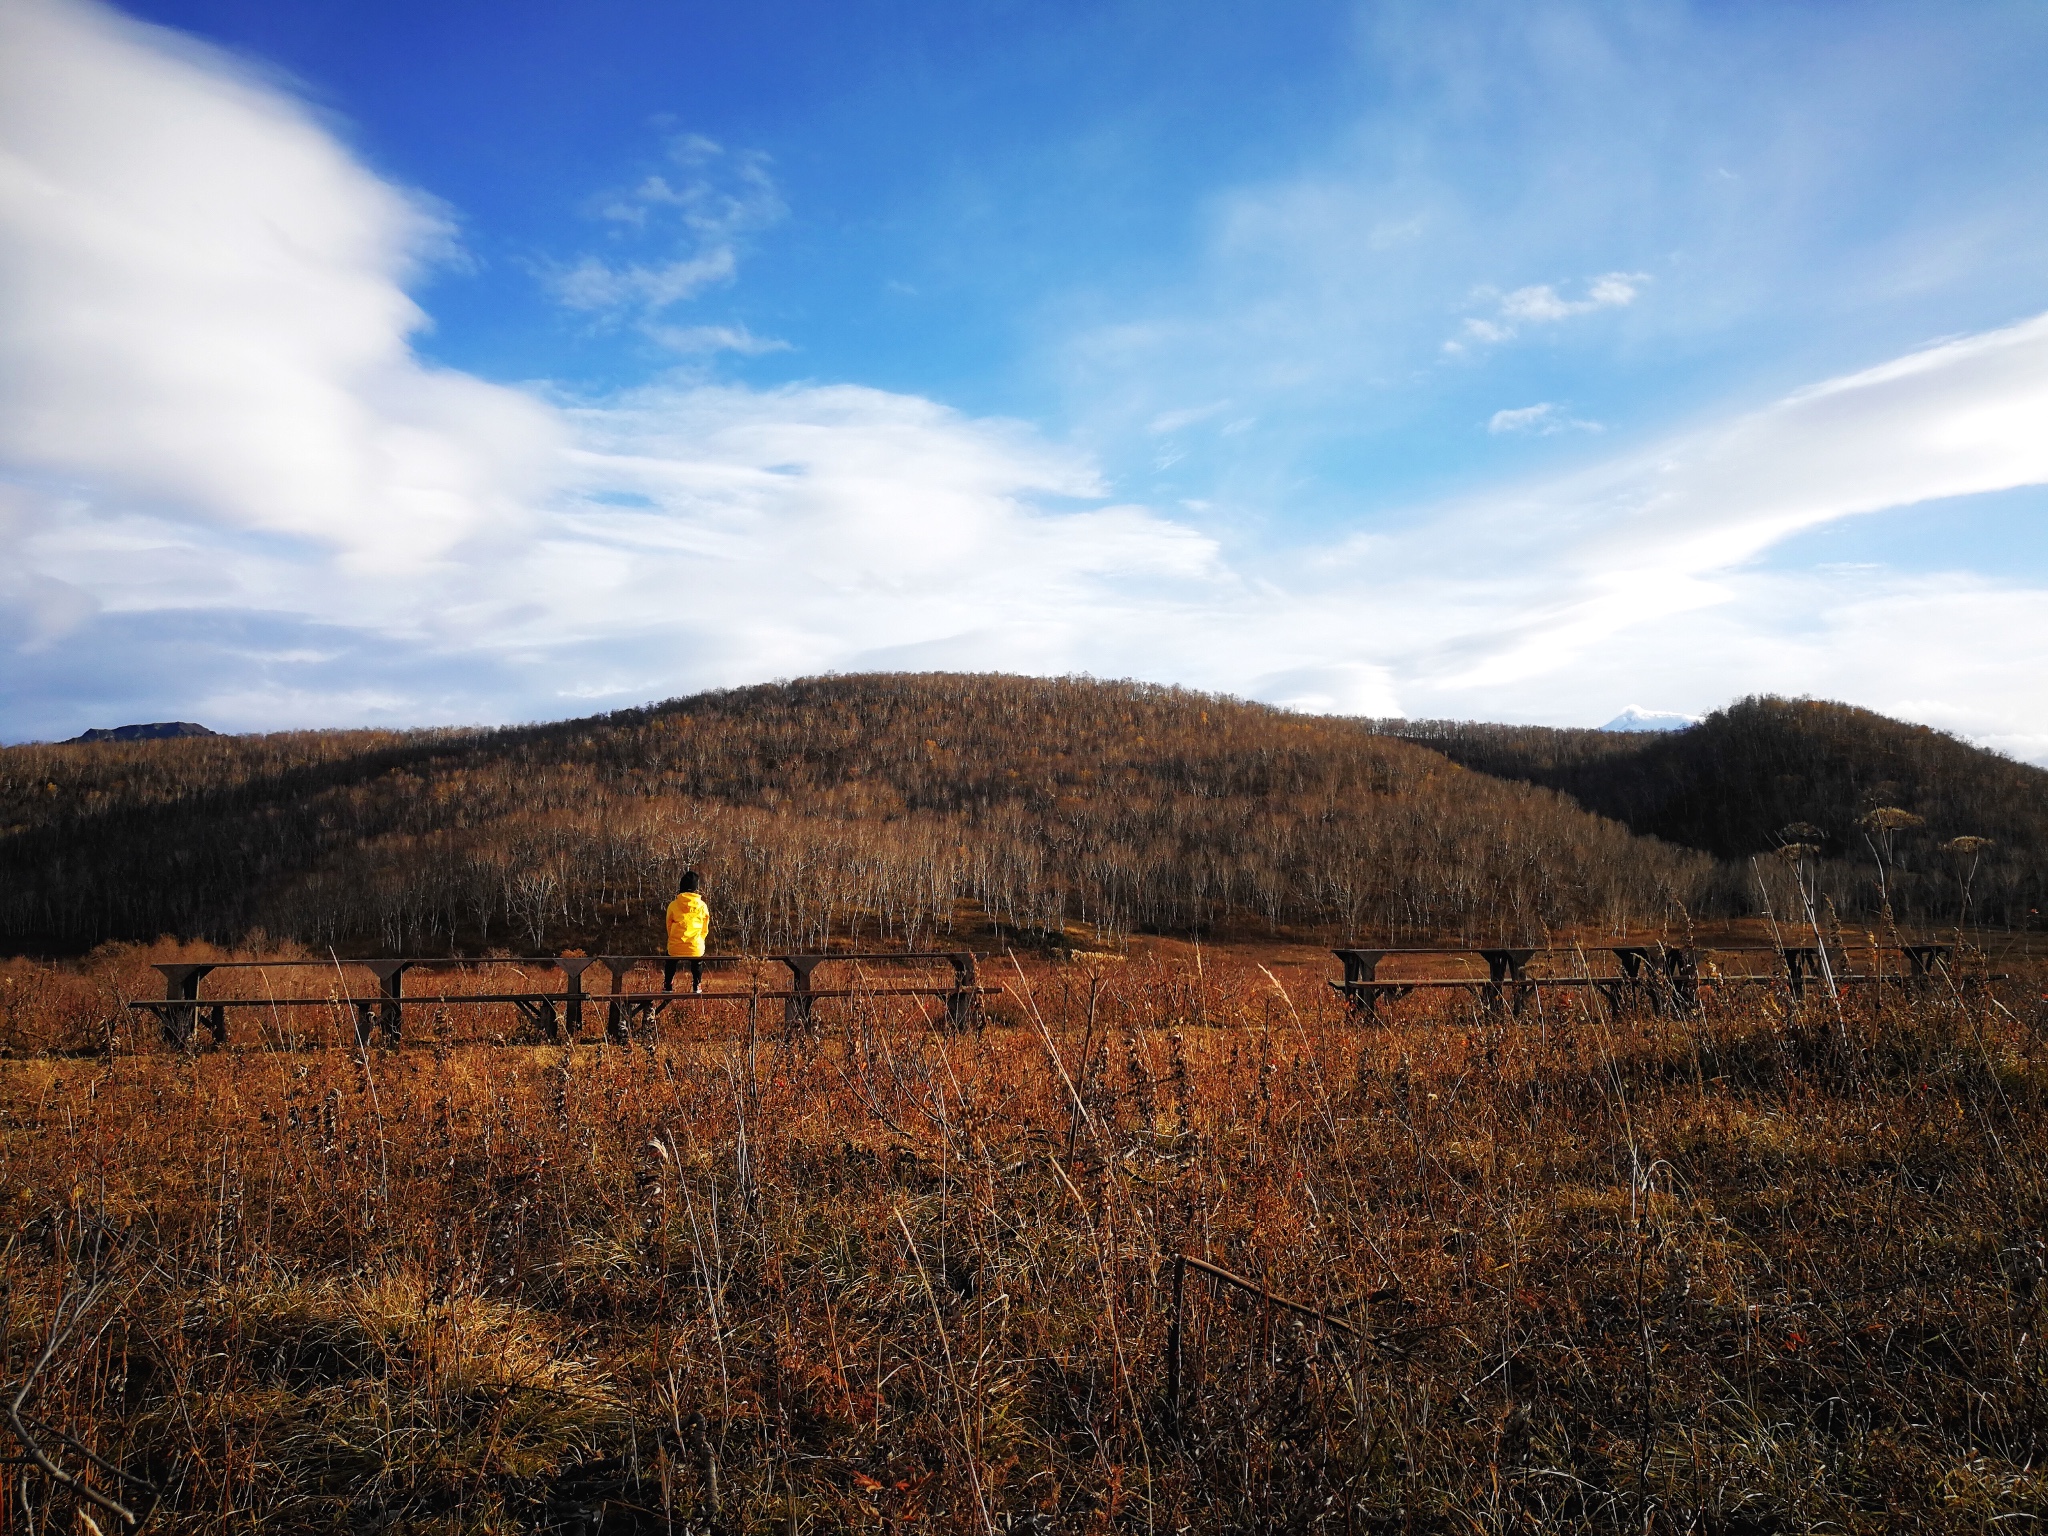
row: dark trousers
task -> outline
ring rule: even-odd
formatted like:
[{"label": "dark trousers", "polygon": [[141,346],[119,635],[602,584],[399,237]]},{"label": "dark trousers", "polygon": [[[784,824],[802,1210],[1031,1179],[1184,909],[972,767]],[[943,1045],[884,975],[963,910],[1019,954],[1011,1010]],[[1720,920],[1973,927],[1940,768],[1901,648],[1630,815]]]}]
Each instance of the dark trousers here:
[{"label": "dark trousers", "polygon": [[691,989],[693,993],[701,991],[703,964],[701,958],[672,957],[664,960],[663,991],[672,991],[675,977],[679,967],[688,966],[691,978]]}]

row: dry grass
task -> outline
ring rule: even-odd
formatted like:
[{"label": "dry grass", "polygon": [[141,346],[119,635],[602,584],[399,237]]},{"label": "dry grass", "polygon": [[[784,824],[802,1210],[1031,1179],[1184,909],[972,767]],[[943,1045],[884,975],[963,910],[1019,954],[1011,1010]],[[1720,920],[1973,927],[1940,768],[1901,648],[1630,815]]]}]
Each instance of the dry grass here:
[{"label": "dry grass", "polygon": [[[1716,1003],[1704,1019],[1604,1019],[1567,1000],[1517,1022],[1475,1018],[1463,1002],[1411,1000],[1392,1029],[1349,1024],[1310,973],[1241,962],[1033,967],[1005,975],[1016,998],[979,1034],[941,1035],[908,1004],[851,1003],[797,1041],[726,1012],[633,1048],[500,1046],[459,1010],[400,1051],[237,1049],[183,1057],[106,1027],[112,999],[152,995],[145,951],[113,951],[75,974],[16,963],[6,974],[0,1149],[9,1380],[27,1370],[61,1295],[84,1309],[29,1398],[29,1411],[166,1491],[152,1529],[179,1530],[1781,1530],[2020,1530],[2047,1504],[2042,1027],[2034,990],[1782,1015],[1758,995]],[[1197,1253],[1357,1325],[1353,1337],[1189,1276],[1182,1413],[1164,1401],[1169,1255]],[[6,1529],[76,1530],[72,1496],[23,1465],[6,1469]]]}]

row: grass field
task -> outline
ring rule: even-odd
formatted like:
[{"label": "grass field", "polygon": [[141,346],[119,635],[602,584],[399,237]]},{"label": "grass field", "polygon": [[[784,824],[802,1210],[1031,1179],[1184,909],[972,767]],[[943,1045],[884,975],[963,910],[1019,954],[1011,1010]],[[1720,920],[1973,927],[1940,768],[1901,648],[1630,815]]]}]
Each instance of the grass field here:
[{"label": "grass field", "polygon": [[[276,1034],[184,1057],[109,1019],[120,996],[159,996],[148,950],[126,949],[66,971],[17,961],[5,971],[0,1117],[7,1367],[31,1437],[55,1463],[130,1506],[149,1494],[89,1466],[61,1434],[162,1491],[148,1528],[163,1531],[1564,1531],[2023,1530],[2048,1509],[2048,1207],[2041,988],[2013,983],[1918,998],[1811,999],[1798,1015],[1764,991],[1727,991],[1698,1018],[1609,1017],[1560,992],[1519,1020],[1478,1015],[1461,993],[1411,998],[1385,1028],[1347,1021],[1305,955],[1203,954],[985,968],[1009,990],[982,1031],[947,1035],[902,999],[825,1005],[812,1036],[726,1008],[632,1047],[494,1044],[508,1027],[456,1009],[419,1020],[404,1050],[275,1050]],[[120,1529],[36,1465],[6,1466],[5,1530]],[[1174,1305],[1173,1255],[1205,1258],[1319,1318],[1188,1269]],[[1179,1318],[1179,1402],[1169,1392],[1169,1336]]]}]

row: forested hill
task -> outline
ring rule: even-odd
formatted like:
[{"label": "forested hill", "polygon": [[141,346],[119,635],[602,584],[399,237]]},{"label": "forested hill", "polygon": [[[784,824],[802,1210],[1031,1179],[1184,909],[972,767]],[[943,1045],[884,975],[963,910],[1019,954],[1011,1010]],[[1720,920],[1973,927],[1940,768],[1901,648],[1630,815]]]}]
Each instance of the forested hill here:
[{"label": "forested hill", "polygon": [[890,942],[919,941],[942,929],[980,937],[1113,941],[1123,933],[1301,932],[1333,937],[1453,934],[1513,940],[1559,925],[1629,916],[1651,920],[1701,896],[1711,861],[1630,832],[1548,790],[1476,773],[1365,726],[1150,685],[978,675],[839,676],[706,694],[660,706],[553,725],[486,731],[312,733],[23,747],[0,750],[0,946],[52,952],[165,933],[236,940],[250,930],[363,952],[573,944],[644,950],[681,869],[703,869],[726,949],[819,944],[857,932]]},{"label": "forested hill", "polygon": [[1829,885],[1845,911],[1874,908],[1881,863],[1895,907],[1904,916],[1953,919],[1959,912],[1962,880],[1970,879],[1973,913],[1984,920],[2018,923],[2048,901],[2048,774],[1944,733],[1843,704],[1763,696],[1745,699],[1680,732],[1631,734],[1446,722],[1383,722],[1380,728],[1436,750],[1477,771],[1560,790],[1590,810],[1623,822],[1635,831],[1740,862],[1789,842],[1787,828],[1803,824],[1819,831],[1816,841],[1830,861]]}]

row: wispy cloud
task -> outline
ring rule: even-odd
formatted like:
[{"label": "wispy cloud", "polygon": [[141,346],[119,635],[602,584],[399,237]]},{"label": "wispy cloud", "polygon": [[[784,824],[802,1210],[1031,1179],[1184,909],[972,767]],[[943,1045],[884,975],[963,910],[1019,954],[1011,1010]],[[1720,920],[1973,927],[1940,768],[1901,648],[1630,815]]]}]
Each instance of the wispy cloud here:
[{"label": "wispy cloud", "polygon": [[1633,302],[1648,276],[1640,273],[1611,273],[1590,281],[1584,299],[1566,300],[1550,285],[1536,285],[1515,290],[1500,298],[1500,313],[1505,318],[1516,321],[1553,322],[1605,308],[1625,306]]},{"label": "wispy cloud", "polygon": [[1212,419],[1228,411],[1230,407],[1229,400],[1219,400],[1205,405],[1175,409],[1157,413],[1147,424],[1147,430],[1154,435],[1170,435],[1186,428]]},{"label": "wispy cloud", "polygon": [[[731,151],[709,138],[695,134],[676,137],[667,146],[668,169],[648,175],[628,189],[610,191],[593,200],[592,212],[611,229],[610,251],[584,254],[571,263],[546,269],[544,276],[560,303],[613,320],[632,319],[649,328],[658,324],[666,311],[736,277],[746,237],[777,223],[787,211],[764,154]],[[744,336],[743,329],[726,328],[727,335]]]},{"label": "wispy cloud", "polygon": [[1543,402],[1531,406],[1498,410],[1489,418],[1487,430],[1492,435],[1515,434],[1546,436],[1568,431],[1600,432],[1604,429],[1601,423],[1574,417],[1567,410],[1552,402]]},{"label": "wispy cloud", "polygon": [[[1499,700],[1546,678],[1550,689],[1626,633],[1625,661],[1634,665],[1685,627],[1684,615],[1736,604],[1758,581],[1743,573],[1750,561],[1797,532],[1861,514],[2048,482],[2048,315],[1936,346],[1792,394],[1770,406],[1632,451],[1558,481],[1508,488],[1419,520],[1400,541],[1364,540],[1353,558],[1373,569],[1457,569],[1458,579],[1418,576],[1394,600],[1421,602],[1439,615],[1396,668],[1411,690]],[[1961,630],[1917,636],[1933,655],[1953,655],[1976,642]],[[2015,632],[2000,632],[1998,644],[2041,659],[2048,645]],[[1768,634],[1800,628],[1806,618],[1790,609]],[[2032,685],[2029,707],[2048,719],[2044,685]]]},{"label": "wispy cloud", "polygon": [[594,256],[585,256],[575,264],[552,275],[551,282],[558,299],[571,308],[596,311],[643,310],[656,313],[694,297],[712,285],[730,280],[737,272],[737,255],[730,246],[719,246],[691,256],[654,264],[608,262]]},{"label": "wispy cloud", "polygon": [[705,355],[729,351],[744,356],[758,356],[792,350],[791,345],[783,340],[756,336],[744,325],[717,325],[671,326],[650,324],[645,328],[649,337],[671,351],[685,355]]},{"label": "wispy cloud", "polygon": [[1489,313],[1467,317],[1458,336],[1444,342],[1446,352],[1463,352],[1470,344],[1498,344],[1512,340],[1527,327],[1550,325],[1598,311],[1632,305],[1649,279],[1644,273],[1612,272],[1587,281],[1582,297],[1568,298],[1551,284],[1530,285],[1505,293],[1483,288],[1476,296]]}]

